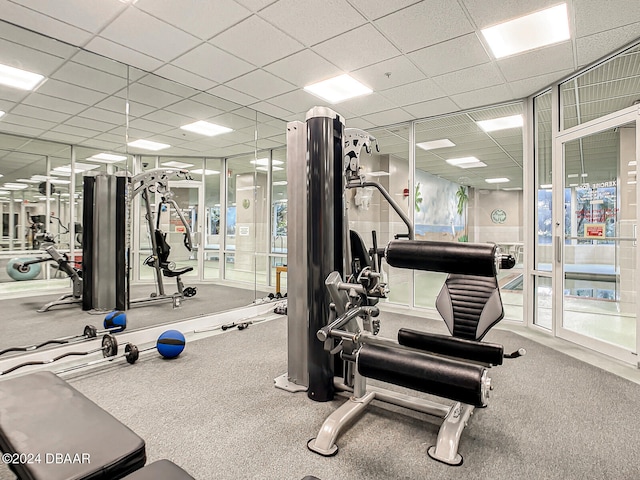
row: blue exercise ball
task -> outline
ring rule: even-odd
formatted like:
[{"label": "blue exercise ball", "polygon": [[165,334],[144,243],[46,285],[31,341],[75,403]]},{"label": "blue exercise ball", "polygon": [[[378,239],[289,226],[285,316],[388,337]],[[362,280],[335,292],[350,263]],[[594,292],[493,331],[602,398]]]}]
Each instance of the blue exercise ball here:
[{"label": "blue exercise ball", "polygon": [[7,264],[6,269],[7,273],[12,279],[17,281],[32,280],[36,278],[41,272],[41,263],[36,263],[24,266],[22,263],[33,259],[33,257],[30,258],[12,258]]},{"label": "blue exercise ball", "polygon": [[103,325],[105,329],[114,329],[111,333],[116,333],[121,332],[125,330],[127,325],[127,320],[125,312],[121,311],[114,310],[106,315],[104,320]]},{"label": "blue exercise ball", "polygon": [[159,353],[165,358],[174,358],[179,356],[184,349],[186,341],[184,336],[179,330],[169,330],[162,333],[158,338],[156,346]]}]

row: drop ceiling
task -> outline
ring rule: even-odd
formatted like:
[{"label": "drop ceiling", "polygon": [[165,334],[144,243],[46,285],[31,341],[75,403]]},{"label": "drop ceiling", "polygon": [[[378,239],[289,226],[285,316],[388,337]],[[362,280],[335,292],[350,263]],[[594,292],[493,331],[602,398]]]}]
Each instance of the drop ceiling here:
[{"label": "drop ceiling", "polygon": [[[285,121],[302,120],[307,109],[323,102],[301,89],[307,84],[347,72],[374,90],[373,95],[344,102],[331,107],[346,118],[348,126],[376,130],[393,154],[408,151],[408,136],[380,127],[521,99],[640,38],[640,3],[636,0],[568,0],[571,40],[500,60],[493,59],[479,29],[557,4],[558,0],[505,1],[499,0],[320,0],[316,1],[282,0],[139,0],[133,4],[118,0],[69,0],[47,3],[36,0],[0,0],[0,62],[44,74],[48,79],[36,92],[22,92],[0,87],[0,109],[8,113],[0,122],[0,131],[39,139],[123,152],[125,130],[124,104],[128,97],[131,103],[128,139],[145,138],[173,145],[166,155],[234,155],[255,149],[254,126],[258,122],[258,149],[283,146]],[[500,133],[480,139],[489,151],[501,152],[500,167],[521,168],[521,155],[512,151],[513,140]],[[179,125],[204,119],[234,128],[233,134],[206,139],[180,130]],[[460,169],[436,164],[434,154],[419,152],[417,162],[447,178],[460,177]],[[452,116],[452,127],[464,121],[473,123],[473,113]],[[418,127],[427,141],[429,127],[437,130],[437,120]],[[624,88],[639,91],[636,77]]]}]

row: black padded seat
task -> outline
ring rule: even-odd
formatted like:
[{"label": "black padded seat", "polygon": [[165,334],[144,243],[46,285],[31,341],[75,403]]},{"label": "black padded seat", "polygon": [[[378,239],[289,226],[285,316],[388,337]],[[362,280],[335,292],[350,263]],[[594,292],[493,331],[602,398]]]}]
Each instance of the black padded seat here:
[{"label": "black padded seat", "polygon": [[[28,480],[112,480],[119,479],[144,466],[146,460],[145,441],[130,429],[52,372],[38,372],[0,382],[0,449],[5,453],[30,455],[33,460],[39,457],[39,462],[10,464],[10,468],[19,479]],[[59,463],[56,458],[56,453],[64,456]]]},{"label": "black padded seat", "polygon": [[165,458],[152,463],[137,471],[123,478],[123,480],[196,480],[191,476],[181,468]]},{"label": "black padded seat", "polygon": [[163,269],[163,275],[167,277],[177,277],[189,272],[193,271],[193,267],[188,266],[190,267],[184,267],[179,269],[171,270],[167,269]]}]

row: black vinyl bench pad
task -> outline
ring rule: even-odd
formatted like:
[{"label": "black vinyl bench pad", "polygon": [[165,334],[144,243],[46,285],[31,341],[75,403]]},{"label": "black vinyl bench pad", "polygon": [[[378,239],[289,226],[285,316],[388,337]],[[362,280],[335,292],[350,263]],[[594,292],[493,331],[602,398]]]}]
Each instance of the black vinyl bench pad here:
[{"label": "black vinyl bench pad", "polygon": [[[9,466],[20,479],[37,480],[119,479],[144,466],[146,460],[145,441],[131,430],[52,372],[38,372],[0,382],[0,449],[5,453],[26,454],[34,458],[39,454],[40,463],[16,463]],[[60,454],[70,459],[78,458],[76,454],[88,461],[58,463],[52,455]]]}]

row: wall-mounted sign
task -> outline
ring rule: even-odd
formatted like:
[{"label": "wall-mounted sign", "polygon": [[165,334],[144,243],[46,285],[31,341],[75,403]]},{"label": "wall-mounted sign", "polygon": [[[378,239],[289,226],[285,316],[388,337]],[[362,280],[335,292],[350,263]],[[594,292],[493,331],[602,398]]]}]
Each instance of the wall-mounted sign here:
[{"label": "wall-mounted sign", "polygon": [[186,229],[184,225],[177,225],[174,227],[174,231],[177,233],[185,233],[186,231]]},{"label": "wall-mounted sign", "polygon": [[491,213],[491,218],[492,222],[498,224],[504,224],[507,218],[507,215],[505,211],[501,209],[494,209]]},{"label": "wall-mounted sign", "polygon": [[250,232],[250,230],[248,226],[243,226],[239,227],[239,235],[242,236],[249,236]]},{"label": "wall-mounted sign", "polygon": [[605,238],[606,235],[605,230],[605,223],[595,223],[591,224],[584,224],[584,236],[587,238]]}]

